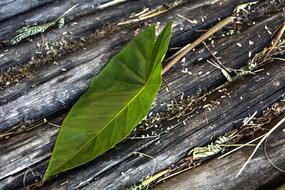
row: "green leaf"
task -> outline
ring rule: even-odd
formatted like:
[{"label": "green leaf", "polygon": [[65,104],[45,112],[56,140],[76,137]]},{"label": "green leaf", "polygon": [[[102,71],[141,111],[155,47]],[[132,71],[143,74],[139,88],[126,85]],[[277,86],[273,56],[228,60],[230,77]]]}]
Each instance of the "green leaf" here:
[{"label": "green leaf", "polygon": [[161,79],[161,64],[167,50],[171,35],[171,24],[170,22],[156,39],[154,26],[149,27],[130,42],[121,52],[114,56],[100,73],[91,83],[86,93],[82,95],[66,117],[59,132],[49,164],[48,168],[44,176],[44,180],[47,180],[50,176],[76,167],[86,163],[94,159],[102,154],[127,137],[134,128],[145,116],[148,112],[155,97],[160,87]]}]

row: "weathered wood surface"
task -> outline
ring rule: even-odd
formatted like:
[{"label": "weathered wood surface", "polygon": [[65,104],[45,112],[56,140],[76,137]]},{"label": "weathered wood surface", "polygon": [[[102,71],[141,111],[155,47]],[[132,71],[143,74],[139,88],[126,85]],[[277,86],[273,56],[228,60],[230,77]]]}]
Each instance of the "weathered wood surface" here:
[{"label": "weathered wood surface", "polygon": [[28,11],[37,7],[42,6],[50,2],[54,1],[56,0],[2,0],[0,3],[0,22],[4,20],[12,17],[21,13]]},{"label": "weathered wood surface", "polygon": [[[80,39],[84,38],[93,33],[94,34],[97,30],[100,35],[100,32],[105,32],[106,26],[111,25],[118,22],[123,19],[127,19],[133,13],[142,11],[145,7],[152,8],[162,4],[162,2],[157,0],[143,0],[139,0],[137,1],[131,1],[113,6],[109,7],[108,9],[104,9],[100,11],[95,11],[94,14],[89,14],[73,20],[70,24],[66,24],[62,29],[55,28],[35,37],[32,42],[25,40],[16,46],[8,48],[0,54],[1,59],[0,62],[0,72],[3,72],[8,69],[14,66],[24,65],[28,63],[31,59],[38,58],[44,58],[48,53],[50,49],[46,46],[54,46],[59,52],[62,45],[68,46],[68,45],[77,40],[81,44]],[[173,2],[173,0],[164,0],[163,2],[168,3]],[[70,48],[75,49],[75,46]],[[123,9],[125,11],[120,11]],[[78,13],[82,14],[81,12]]]},{"label": "weathered wood surface", "polygon": [[[238,172],[246,161],[252,152],[254,148],[244,148],[222,159],[214,159],[198,167],[173,178],[169,180],[153,189],[157,190],[165,190],[169,189],[182,190],[188,190],[213,189],[226,190],[230,189],[234,190],[247,189],[275,189],[280,182],[284,182],[285,174],[279,171],[273,166],[270,163],[265,156],[264,151],[264,147],[262,146],[246,168],[244,172],[238,177],[236,177]],[[278,167],[283,170],[285,170],[285,161],[284,157],[285,147],[285,132],[282,132],[282,127],[284,130],[285,124],[284,124],[268,138],[268,142],[266,146],[267,153],[271,161]]]},{"label": "weathered wood surface", "polygon": [[[279,100],[284,90],[284,64],[280,61],[276,61],[255,76],[248,77],[244,80],[235,82],[228,90],[232,96],[225,99],[219,100],[221,94],[216,93],[207,98],[207,102],[201,102],[197,107],[197,112],[192,113],[191,118],[183,118],[178,122],[174,120],[161,123],[161,135],[153,139],[127,140],[91,163],[62,175],[48,182],[43,188],[65,188],[69,189],[82,188],[92,189],[121,188],[127,187],[149,175],[155,170],[155,172],[170,166],[182,158],[192,148],[209,142],[211,138],[220,135],[235,127],[235,122],[240,120],[256,110],[260,113],[273,103]],[[64,115],[59,115],[59,112],[70,107],[80,94],[85,91],[92,75],[96,75],[110,56],[119,50],[122,44],[133,36],[137,26],[131,29],[121,30],[105,38],[97,40],[95,44],[86,47],[57,61],[59,65],[47,64],[42,66],[31,76],[23,80],[17,85],[9,87],[1,92],[0,125],[2,132],[9,130],[20,122],[35,119],[39,119],[56,114],[49,119],[51,122],[60,124]],[[17,189],[33,183],[41,177],[46,167],[58,128],[44,124],[39,127],[0,141],[0,169],[0,189]],[[253,55],[269,44],[271,38],[265,26],[272,32],[284,21],[284,13],[275,12],[271,15],[255,18],[249,22],[257,22],[252,26],[246,26],[246,30],[232,36],[223,37],[218,35],[214,47],[210,46],[213,51],[218,51],[218,55],[222,57],[221,61],[230,67],[240,68],[249,58],[247,52],[251,51]],[[205,59],[209,58],[209,54],[203,47],[187,56],[185,65],[177,64],[165,77],[174,91],[174,96],[178,97],[183,92],[190,96],[196,95],[225,83],[225,79],[219,70],[206,63]],[[171,47],[194,40],[189,34],[194,34],[198,27],[175,15],[178,13],[187,17],[198,20],[198,26],[203,26],[201,15],[213,15],[205,19],[205,23],[210,24],[216,22],[218,18],[230,15],[235,6],[242,1],[218,1],[214,4],[208,1],[189,2],[151,21],[160,22],[162,26],[170,19],[174,19],[174,34]],[[162,102],[171,100],[171,96],[165,90],[165,86],[162,87],[153,110],[158,110]],[[201,108],[210,101],[218,99],[221,105],[214,105],[210,112]],[[131,154],[135,152],[143,152],[154,157],[156,165],[154,169],[154,160]],[[186,66],[192,75],[181,72]],[[225,7],[230,7],[224,12],[218,11]],[[237,41],[243,44],[242,48],[236,45]],[[255,45],[248,45],[249,40],[253,41]],[[181,122],[187,119],[186,126]],[[20,125],[15,127],[20,130]],[[166,130],[175,126],[174,129]]]},{"label": "weathered wood surface", "polygon": [[276,190],[284,190],[285,188],[285,182],[283,185],[279,186]]},{"label": "weathered wood surface", "polygon": [[[230,86],[228,90],[230,97],[219,100],[222,93],[208,97],[206,102],[201,102],[196,112],[192,114],[190,118],[180,118],[180,121],[174,120],[161,123],[161,132],[160,136],[154,139],[132,140],[128,140],[118,146],[94,161],[84,166],[69,172],[45,184],[45,189],[56,188],[63,188],[72,189],[85,187],[87,189],[117,189],[127,187],[147,176],[152,174],[153,170],[156,172],[170,166],[182,158],[193,148],[209,142],[213,138],[221,135],[235,127],[235,123],[240,121],[249,114],[257,111],[260,113],[273,103],[280,99],[284,92],[285,70],[285,65],[280,61],[268,66],[265,71],[260,73],[255,76],[249,77]],[[38,176],[44,172],[47,162],[45,161],[49,156],[53,141],[58,128],[47,126],[43,126],[31,133],[13,137],[1,147],[1,151],[5,151],[5,156],[1,164],[2,171],[7,171],[0,176],[7,176],[1,182],[3,189],[20,188],[23,184],[23,178],[26,185],[39,178]],[[212,100],[221,102],[219,105],[214,105],[210,111],[201,107]],[[155,158],[141,157],[131,154],[134,152],[142,152]],[[24,170],[20,167],[26,167],[34,171]],[[172,130],[166,128],[176,126]],[[280,154],[284,160],[285,154]],[[184,119],[186,125],[182,124]],[[16,158],[15,151],[18,155]]]},{"label": "weathered wood surface", "polygon": [[[118,49],[126,40],[130,39],[132,35],[126,35],[126,33],[133,34],[135,29],[131,30],[123,30],[113,34],[111,40],[110,37],[104,38],[88,47],[71,55],[66,59],[57,60],[57,65],[51,64],[44,67],[24,82],[0,92],[1,97],[0,118],[0,132],[8,129],[12,126],[22,121],[45,117],[55,112],[68,107],[82,92],[86,90],[87,86],[92,75],[98,73],[100,69],[111,55],[115,53]],[[227,1],[225,5],[219,5],[217,2],[216,6],[200,2],[187,6],[179,8],[177,11],[187,16],[190,14],[199,15],[206,9],[208,9],[207,16],[213,18],[213,21],[218,19],[221,15],[217,10],[228,6],[235,3],[238,4],[239,1]],[[182,24],[188,22],[177,16],[176,16],[174,20],[174,37],[176,32],[179,36]],[[165,17],[158,20],[164,25],[169,19],[174,17],[172,12]],[[193,25],[185,24],[185,31],[190,30],[192,32],[197,29]],[[6,112],[8,107],[13,108],[10,113]],[[233,4],[231,11],[228,11],[228,15],[235,7]],[[63,67],[67,71],[62,71]],[[194,6],[196,9],[192,10]],[[222,15],[225,14],[223,10]]]},{"label": "weathered wood surface", "polygon": [[75,5],[77,5],[76,7],[66,14],[64,18],[68,22],[77,17],[88,14],[97,11],[99,6],[105,3],[110,2],[110,0],[74,0],[70,1],[64,0],[48,4],[45,6],[40,7],[31,11],[29,11],[14,17],[8,20],[6,20],[0,23],[0,41],[8,41],[12,39],[16,35],[16,31],[21,28],[25,26],[31,26],[37,24],[42,24],[53,21],[56,19],[66,11]]},{"label": "weathered wood surface", "polygon": [[[9,129],[14,125],[22,121],[32,120],[45,117],[63,109],[68,108],[80,94],[85,91],[92,75],[97,74],[111,55],[118,51],[122,44],[133,36],[135,29],[130,30],[123,30],[113,34],[111,39],[108,37],[98,40],[93,44],[72,54],[64,59],[56,60],[57,64],[51,64],[43,66],[40,70],[35,73],[26,80],[1,92],[0,93],[0,100],[1,104],[0,111],[0,131],[5,131]],[[193,14],[197,15],[197,20],[201,20],[201,15],[206,15],[212,23],[225,14],[223,11],[222,16],[217,10],[226,7],[232,8],[227,12],[230,14],[239,1],[233,0],[226,1],[222,4],[216,4],[199,2],[194,4],[190,3],[188,5],[172,11],[167,15],[158,19],[163,26],[169,19],[174,19],[174,39],[181,37],[181,33],[184,32],[180,30],[182,26],[186,33],[195,31],[197,28],[178,16],[175,16],[178,12],[186,16]],[[259,29],[263,37],[259,39],[253,51],[253,53],[261,49],[264,45],[268,43],[271,38],[264,28],[264,23],[255,26]],[[284,16],[283,14],[273,16],[265,23],[270,27],[278,26]],[[167,94],[166,98],[159,101],[162,102],[170,98],[169,93],[163,92],[163,94]],[[247,55],[241,54],[242,60],[247,60]],[[204,76],[207,82],[212,75]],[[239,48],[234,44],[231,45],[237,49]],[[257,36],[254,33],[250,38]],[[177,77],[175,74],[170,77]],[[173,89],[176,91],[176,95],[180,93]],[[258,46],[259,42],[262,45]],[[213,80],[216,76],[213,75]]]},{"label": "weathered wood surface", "polygon": [[[185,121],[187,125],[184,125],[182,121],[187,118],[180,118],[180,122],[175,121],[162,123],[164,130],[169,126],[176,126],[165,134],[161,134],[157,143],[151,145],[142,152],[155,158],[154,159],[144,158],[134,156],[128,160],[126,160],[118,166],[95,178],[96,180],[87,185],[86,189],[98,189],[107,188],[114,189],[123,188],[132,184],[132,180],[140,180],[142,176],[147,176],[151,174],[153,170],[158,171],[170,166],[174,163],[182,158],[191,149],[208,141],[212,138],[223,134],[234,127],[233,123],[247,116],[248,113],[253,113],[256,111],[261,111],[281,97],[282,93],[284,93],[284,70],[285,68],[282,62],[276,63],[276,66],[266,70],[274,76],[267,78],[266,73],[264,73],[250,79],[245,80],[238,84],[232,85],[229,91],[231,93],[231,97],[226,100],[221,100],[219,105],[213,106],[211,111],[203,110],[197,112],[192,115],[192,117]],[[209,100],[216,100],[218,95],[216,94],[214,98],[209,97]],[[52,184],[52,186],[60,184],[58,182]],[[280,69],[280,72],[275,73],[276,69]],[[156,164],[154,170],[154,160]],[[123,171],[125,175],[121,175]],[[283,160],[285,156],[283,153]]]}]

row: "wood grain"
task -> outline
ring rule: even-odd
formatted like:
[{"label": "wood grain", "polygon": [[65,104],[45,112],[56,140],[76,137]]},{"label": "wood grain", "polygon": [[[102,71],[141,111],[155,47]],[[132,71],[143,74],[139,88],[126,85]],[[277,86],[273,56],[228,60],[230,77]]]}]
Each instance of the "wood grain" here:
[{"label": "wood grain", "polygon": [[55,1],[53,0],[2,0],[0,3],[0,22],[6,19],[8,19],[12,17],[27,11],[29,11],[35,8],[46,5],[46,4]]},{"label": "wood grain", "polygon": [[[185,190],[192,189],[190,190],[203,189],[218,189],[222,190],[231,189],[258,189],[256,188],[272,189],[276,188],[276,184],[284,181],[285,174],[279,171],[271,165],[264,155],[263,148],[262,146],[258,152],[250,162],[243,173],[238,178],[236,175],[252,152],[254,148],[244,148],[220,160],[214,159],[190,171],[168,180],[164,183],[153,189],[158,190],[172,189]],[[270,158],[273,163],[277,164],[278,167],[285,169],[285,157],[284,153],[285,149],[285,134],[280,126],[280,128],[270,136],[267,147]]]},{"label": "wood grain", "polygon": [[[150,129],[141,134],[150,134],[155,130],[160,134],[157,138],[135,139],[128,139],[92,162],[54,178],[47,182],[42,189],[82,189],[115,189],[128,187],[150,175],[174,164],[185,156],[191,148],[208,143],[212,139],[236,127],[236,124],[249,114],[258,110],[258,114],[280,99],[284,93],[285,83],[285,67],[283,61],[276,61],[265,67],[263,71],[230,84],[227,89],[230,95],[226,98],[220,98],[223,94],[219,92],[215,92],[196,105],[197,110],[188,117],[166,121],[162,121],[157,129]],[[42,65],[28,77],[23,79],[16,85],[9,86],[0,92],[0,127],[1,135],[13,132],[0,140],[0,189],[19,189],[35,183],[40,180],[46,168],[56,135],[59,129],[46,123],[34,129],[29,129],[31,120],[41,120],[46,117],[49,121],[60,125],[66,112],[81,94],[87,89],[90,79],[97,74],[111,56],[117,52],[138,30],[142,30],[145,25],[137,23],[131,27],[119,30],[106,37],[99,38],[91,44],[83,47],[56,60],[57,64],[49,63]],[[242,27],[239,33],[227,36],[217,35],[213,38],[215,42],[209,47],[215,51],[225,65],[232,68],[239,68],[246,64],[249,59],[248,52],[251,51],[252,56],[267,46],[272,38],[265,26],[272,32],[284,21],[284,13],[275,12],[266,16],[255,17],[247,22],[257,22],[253,25]],[[169,19],[174,20],[173,37],[171,41],[171,48],[179,47],[196,39],[200,34],[196,29],[205,29],[219,19],[230,15],[237,4],[242,1],[232,0],[213,4],[209,1],[191,1],[147,22],[160,22],[161,28]],[[201,46],[187,56],[185,63],[179,63],[164,77],[173,90],[173,95],[178,99],[182,93],[191,97],[200,95],[218,86],[225,84],[226,80],[220,70],[208,64],[205,60],[210,58],[210,54]],[[171,96],[163,84],[152,111],[165,111],[165,106],[161,106],[162,103],[171,101]],[[198,21],[197,25],[190,23],[177,15],[177,13]],[[212,101],[220,103],[212,106],[210,111],[202,107]],[[142,152],[155,158],[140,157],[132,152]],[[181,72],[187,68],[192,74]],[[284,159],[285,155],[281,154],[277,159]],[[201,15],[207,16],[203,23]],[[248,44],[249,40],[253,41],[254,45]],[[242,44],[242,48],[237,45],[238,42]],[[23,44],[13,48],[21,48]],[[223,11],[217,11],[226,7]],[[261,166],[256,164],[256,168]]]}]

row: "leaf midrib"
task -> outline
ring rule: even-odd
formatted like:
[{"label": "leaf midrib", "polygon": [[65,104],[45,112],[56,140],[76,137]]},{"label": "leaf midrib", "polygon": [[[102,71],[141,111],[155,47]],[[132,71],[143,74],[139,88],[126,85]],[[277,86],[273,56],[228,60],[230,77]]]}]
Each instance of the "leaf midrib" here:
[{"label": "leaf midrib", "polygon": [[[83,145],[76,154],[73,155],[73,157],[74,157],[79,154],[86,145],[87,145],[97,137],[106,127],[110,125],[110,123],[114,121],[130,104],[139,96],[148,85],[152,85],[153,84],[148,84],[151,77],[150,77],[154,70],[155,69],[152,69],[147,81],[146,82],[145,84],[131,100],[132,101],[128,101],[130,102],[124,106],[115,116],[115,117],[108,122],[105,126],[105,127],[102,128],[94,138],[92,138]],[[55,171],[59,168],[63,166],[71,160],[68,160],[66,161],[55,169],[53,170]],[[154,63],[153,66],[155,66]],[[66,168],[65,170],[67,170]]]}]

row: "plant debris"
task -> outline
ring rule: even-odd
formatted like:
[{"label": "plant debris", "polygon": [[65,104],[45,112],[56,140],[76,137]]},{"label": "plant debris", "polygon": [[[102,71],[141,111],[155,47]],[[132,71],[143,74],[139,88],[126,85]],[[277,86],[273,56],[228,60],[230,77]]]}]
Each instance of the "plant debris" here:
[{"label": "plant debris", "polygon": [[[278,102],[274,104],[269,108],[263,112],[263,113],[260,117],[256,117],[257,112],[245,118],[240,122],[240,126],[233,130],[228,132],[222,136],[218,137],[217,139],[205,146],[193,148],[185,158],[181,160],[172,167],[166,170],[167,172],[164,176],[160,176],[159,178],[152,181],[153,184],[157,184],[167,179],[175,176],[179,174],[192,169],[200,165],[205,161],[215,156],[220,153],[225,153],[229,148],[233,147],[237,147],[235,150],[239,149],[245,146],[255,146],[253,142],[263,137],[265,135],[261,135],[253,140],[247,143],[237,144],[238,142],[242,142],[249,138],[253,138],[255,136],[269,130],[265,126],[271,122],[275,118],[285,113],[285,107],[284,97]],[[143,186],[132,186],[135,187],[143,188]],[[220,158],[224,157],[223,154]]]},{"label": "plant debris", "polygon": [[29,37],[33,36],[40,33],[44,33],[47,29],[57,24],[58,24],[58,27],[61,28],[64,26],[64,16],[78,5],[76,4],[70,8],[59,17],[55,20],[51,22],[45,24],[33,26],[27,26],[20,29],[15,32],[19,34],[11,40],[11,44],[14,45]]},{"label": "plant debris", "polygon": [[143,9],[141,12],[135,14],[130,16],[128,20],[120,22],[117,25],[119,26],[128,25],[142,21],[155,17],[164,13],[174,8],[183,3],[184,3],[184,0],[178,0],[168,4],[162,5],[161,5],[157,7],[152,10],[151,10],[148,8]]}]

